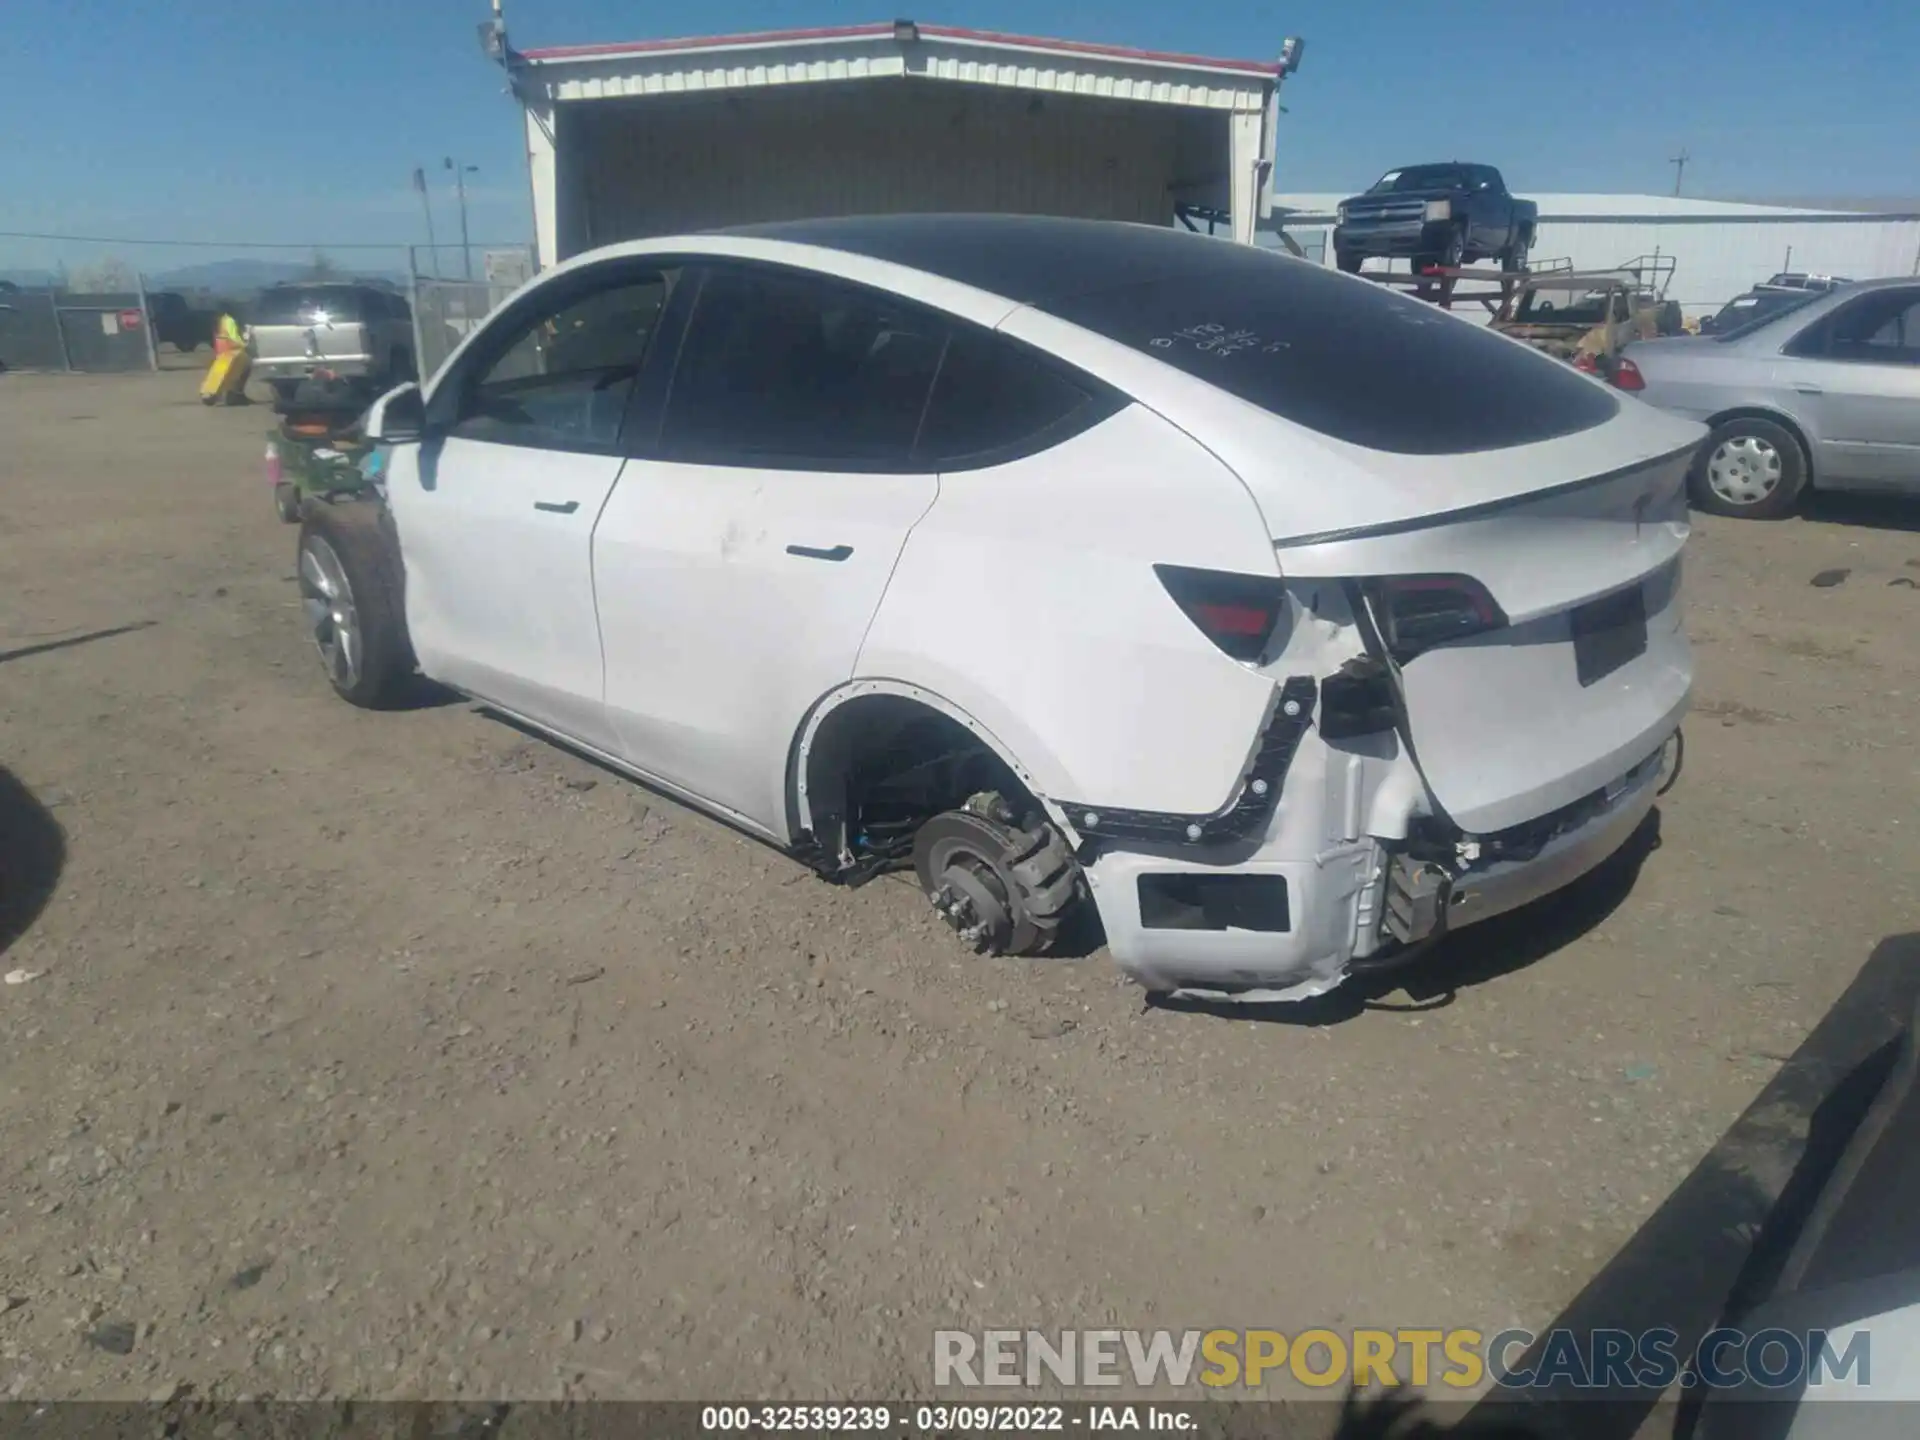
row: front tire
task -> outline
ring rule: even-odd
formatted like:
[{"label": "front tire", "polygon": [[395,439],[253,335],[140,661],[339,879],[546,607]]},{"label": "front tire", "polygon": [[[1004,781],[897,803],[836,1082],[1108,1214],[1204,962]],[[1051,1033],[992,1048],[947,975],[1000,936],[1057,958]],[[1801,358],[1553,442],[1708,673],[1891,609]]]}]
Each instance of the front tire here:
[{"label": "front tire", "polygon": [[302,507],[299,489],[291,483],[282,481],[276,484],[273,489],[273,497],[276,513],[284,523],[299,523],[302,518]]},{"label": "front tire", "polygon": [[1336,250],[1335,258],[1337,267],[1342,273],[1359,274],[1365,257],[1358,252],[1347,250]]},{"label": "front tire", "polygon": [[1737,417],[1714,427],[1689,475],[1689,491],[1694,508],[1712,514],[1750,519],[1778,519],[1792,513],[1809,478],[1807,458],[1795,435],[1777,422],[1758,417]]},{"label": "front tire", "polygon": [[1444,268],[1450,269],[1459,268],[1465,264],[1467,259],[1467,240],[1465,226],[1456,226],[1450,231],[1441,254],[1439,263]]},{"label": "front tire", "polygon": [[387,708],[403,700],[410,686],[415,664],[405,629],[402,574],[397,544],[384,520],[384,508],[366,501],[308,506],[300,534],[297,566],[305,619],[331,686],[342,699],[360,708]]}]

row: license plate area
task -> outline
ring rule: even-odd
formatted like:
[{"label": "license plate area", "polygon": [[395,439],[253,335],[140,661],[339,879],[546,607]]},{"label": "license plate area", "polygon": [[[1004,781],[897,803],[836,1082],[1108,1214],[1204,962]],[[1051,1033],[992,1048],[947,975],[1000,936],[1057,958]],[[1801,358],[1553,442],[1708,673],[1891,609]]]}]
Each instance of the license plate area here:
[{"label": "license plate area", "polygon": [[1578,683],[1586,688],[1615,672],[1646,651],[1648,642],[1646,605],[1643,586],[1637,585],[1576,608],[1570,614]]}]

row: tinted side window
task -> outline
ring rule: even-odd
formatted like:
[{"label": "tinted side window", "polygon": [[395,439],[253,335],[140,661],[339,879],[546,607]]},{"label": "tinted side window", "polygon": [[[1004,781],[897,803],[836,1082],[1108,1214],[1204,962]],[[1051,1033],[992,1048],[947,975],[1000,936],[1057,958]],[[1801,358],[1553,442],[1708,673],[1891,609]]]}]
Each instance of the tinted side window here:
[{"label": "tinted side window", "polygon": [[646,352],[647,342],[665,304],[673,274],[628,274],[615,283],[573,298],[521,328],[505,342],[507,347],[462,386],[453,433],[471,439],[552,449],[598,451],[615,446],[628,399]]},{"label": "tinted side window", "polygon": [[1111,411],[1112,405],[1097,400],[1090,391],[1007,339],[967,328],[956,328],[933,389],[915,457],[929,468],[953,469],[1014,458],[1059,442]]},{"label": "tinted side window", "polygon": [[788,272],[741,267],[713,269],[702,286],[676,366],[664,424],[662,444],[669,455],[699,463],[806,469],[906,469],[946,340],[945,322],[882,293]]}]

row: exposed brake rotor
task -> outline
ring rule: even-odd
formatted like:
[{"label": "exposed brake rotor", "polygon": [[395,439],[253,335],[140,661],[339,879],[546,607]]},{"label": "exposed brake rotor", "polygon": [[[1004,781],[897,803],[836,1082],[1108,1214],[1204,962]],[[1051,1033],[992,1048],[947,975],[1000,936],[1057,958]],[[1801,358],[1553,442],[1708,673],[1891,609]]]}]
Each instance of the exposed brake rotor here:
[{"label": "exposed brake rotor", "polygon": [[982,954],[1031,954],[1045,949],[1057,931],[1063,911],[1078,892],[1078,870],[1060,838],[1042,819],[1026,829],[1018,827],[1005,803],[996,795],[975,797],[965,809],[943,812],[924,823],[914,838],[914,860],[917,877],[938,914],[973,951]]}]

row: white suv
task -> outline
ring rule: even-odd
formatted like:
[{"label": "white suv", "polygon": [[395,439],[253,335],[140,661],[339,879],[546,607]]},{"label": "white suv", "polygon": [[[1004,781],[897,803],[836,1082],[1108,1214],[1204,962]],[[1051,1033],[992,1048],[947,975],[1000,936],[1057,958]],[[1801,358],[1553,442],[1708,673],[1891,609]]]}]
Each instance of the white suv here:
[{"label": "white suv", "polygon": [[1038,954],[1090,895],[1116,961],[1150,988],[1241,999],[1297,999],[1567,883],[1619,847],[1647,814],[1691,689],[1679,594],[1687,463],[1703,433],[1512,342],[1376,285],[1257,249],[1149,227],[1023,217],[905,216],[795,223],[610,246],[548,271],[487,320],[423,390],[403,386],[374,407],[368,429],[392,448],[384,502],[310,507],[299,558],[309,619],[337,690],[358,705],[386,703],[419,671],[769,841],[844,884],[910,863],[938,910],[980,951]]}]

